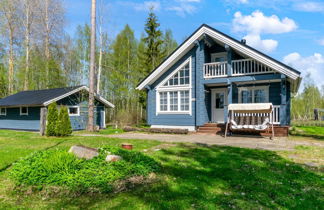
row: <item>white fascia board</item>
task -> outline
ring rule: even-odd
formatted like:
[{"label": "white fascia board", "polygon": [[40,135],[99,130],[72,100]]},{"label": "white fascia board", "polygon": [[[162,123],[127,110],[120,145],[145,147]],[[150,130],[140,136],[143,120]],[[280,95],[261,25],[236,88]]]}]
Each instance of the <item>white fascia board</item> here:
[{"label": "white fascia board", "polygon": [[[58,101],[62,99],[78,92],[82,90],[85,90],[89,92],[89,88],[86,86],[82,86],[69,92],[60,96],[50,100],[43,103],[44,106],[47,106],[52,103]],[[116,107],[111,103],[102,97],[98,95],[95,95],[95,98],[99,101],[106,105],[107,106],[111,107],[112,108]]]},{"label": "white fascia board", "polygon": [[47,106],[52,103],[64,98],[69,96],[73,94],[78,92],[87,88],[86,86],[82,86],[69,92],[58,97],[52,99],[43,103],[44,106]]},{"label": "white fascia board", "polygon": [[280,73],[284,74],[291,78],[291,79],[295,80],[300,77],[298,74],[277,63],[258,53],[241,44],[236,42],[213,30],[204,26],[203,26],[188,40],[178,49],[166,60],[150,75],[135,89],[141,90],[144,89],[146,85],[150,84],[156,80],[160,76],[184,54],[190,50],[190,46],[192,46],[196,40],[204,34],[206,34],[219,41],[229,46],[262,63],[272,68]]}]

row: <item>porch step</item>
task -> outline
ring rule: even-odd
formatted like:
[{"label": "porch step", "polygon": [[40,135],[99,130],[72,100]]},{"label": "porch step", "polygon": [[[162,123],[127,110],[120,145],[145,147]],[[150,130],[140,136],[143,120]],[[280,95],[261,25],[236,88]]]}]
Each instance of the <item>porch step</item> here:
[{"label": "porch step", "polygon": [[224,133],[225,129],[225,125],[223,124],[211,123],[207,123],[202,126],[198,127],[197,133],[208,134],[219,134]]}]

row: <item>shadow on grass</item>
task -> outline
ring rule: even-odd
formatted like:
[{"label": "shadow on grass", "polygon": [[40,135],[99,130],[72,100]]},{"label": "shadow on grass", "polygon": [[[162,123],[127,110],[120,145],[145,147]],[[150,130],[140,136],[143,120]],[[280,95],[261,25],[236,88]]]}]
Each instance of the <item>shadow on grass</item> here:
[{"label": "shadow on grass", "polygon": [[86,195],[76,198],[65,198],[54,204],[55,207],[77,206],[81,207],[138,208],[169,209],[177,209],[200,208],[204,209],[227,208],[253,209],[266,208],[309,209],[320,209],[324,202],[324,191],[323,176],[312,171],[308,168],[304,168],[279,156],[275,152],[240,148],[211,146],[213,147],[183,144],[183,145],[154,153],[155,158],[161,162],[163,166],[161,173],[161,182],[137,188],[132,191],[122,193],[115,195],[102,195],[90,197]]}]

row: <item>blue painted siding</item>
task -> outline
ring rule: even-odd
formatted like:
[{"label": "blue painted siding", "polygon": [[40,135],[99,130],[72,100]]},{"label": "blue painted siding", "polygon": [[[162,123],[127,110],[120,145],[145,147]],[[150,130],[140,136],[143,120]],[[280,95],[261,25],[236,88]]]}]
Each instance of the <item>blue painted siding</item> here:
[{"label": "blue painted siding", "polygon": [[[251,86],[265,86],[269,85],[269,101],[275,105],[281,105],[281,110],[280,115],[281,121],[281,125],[289,125],[290,121],[290,83],[286,80],[281,82],[269,83],[268,80],[278,80],[282,79],[282,75],[278,73],[230,77],[223,78],[207,79],[203,79],[203,64],[210,61],[210,53],[225,51],[223,47],[210,48],[206,47],[203,41],[200,41],[187,53],[167,71],[162,75],[151,85],[147,87],[147,121],[149,125],[200,126],[211,121],[211,89],[216,88],[210,86],[222,84],[222,88],[230,87],[232,87],[230,96],[232,103],[238,103],[238,87]],[[180,65],[191,56],[192,60],[192,70],[191,74],[192,92],[192,115],[184,114],[156,114],[156,97],[157,91],[155,90],[156,86]],[[237,59],[241,59],[243,58],[233,51],[229,51],[229,58]],[[237,85],[238,82],[252,82],[248,85]],[[254,84],[254,81],[265,81],[262,83]]]},{"label": "blue painted siding", "polygon": [[5,116],[0,116],[0,129],[7,129],[28,130],[39,130],[40,124],[40,107],[29,107],[28,110],[28,115],[21,115],[20,117],[20,109],[19,107],[17,108],[7,108],[7,115]]},{"label": "blue painted siding", "polygon": [[156,81],[151,85],[147,93],[147,120],[148,124],[153,125],[170,125],[195,126],[195,102],[193,101],[191,102],[192,108],[192,115],[186,114],[162,114],[156,115],[156,95],[157,91],[155,90],[156,86],[162,82],[165,78],[177,68],[185,61],[191,56],[191,62],[192,70],[191,75],[192,91],[192,97],[195,98],[195,83],[196,85],[195,76],[195,53],[196,47],[191,50],[185,55],[177,62],[165,73]]},{"label": "blue painted siding", "polygon": [[[0,116],[0,129],[6,129],[27,130],[31,130],[38,131],[40,128],[40,107],[28,107],[28,115],[26,116],[24,115],[20,116],[20,108],[7,108],[7,116]],[[73,130],[82,130],[86,128],[88,117],[88,101],[87,103],[88,98],[80,97],[82,96],[78,93],[75,94],[58,101],[57,104],[59,105],[76,106],[80,106],[80,116],[70,116],[71,125]],[[95,103],[95,124],[101,127],[103,125],[101,113],[105,109],[103,104],[97,101]]]}]

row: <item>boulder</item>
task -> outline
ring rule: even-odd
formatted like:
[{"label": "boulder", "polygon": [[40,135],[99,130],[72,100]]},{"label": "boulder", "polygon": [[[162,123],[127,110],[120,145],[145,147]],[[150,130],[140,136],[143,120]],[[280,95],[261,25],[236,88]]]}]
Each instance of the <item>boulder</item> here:
[{"label": "boulder", "polygon": [[96,148],[92,148],[81,145],[75,145],[70,148],[69,153],[73,153],[75,155],[79,158],[84,158],[88,160],[89,160],[99,155],[98,150]]},{"label": "boulder", "polygon": [[122,157],[117,155],[107,155],[106,159],[104,160],[108,162],[113,162],[117,161],[122,160]]}]

